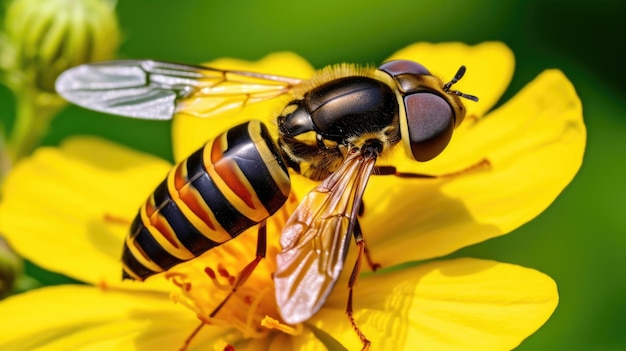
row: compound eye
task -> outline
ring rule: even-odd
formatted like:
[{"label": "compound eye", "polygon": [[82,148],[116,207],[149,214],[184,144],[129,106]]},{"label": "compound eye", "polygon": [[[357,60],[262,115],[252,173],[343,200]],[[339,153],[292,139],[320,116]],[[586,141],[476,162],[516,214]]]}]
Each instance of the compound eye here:
[{"label": "compound eye", "polygon": [[393,77],[403,74],[430,75],[430,72],[422,65],[413,61],[405,60],[394,60],[385,63],[378,68],[387,73]]},{"label": "compound eye", "polygon": [[414,159],[422,162],[430,160],[440,154],[447,146],[451,138],[454,127],[455,119],[453,111],[450,105],[441,97],[435,94],[425,92],[408,95],[404,99],[406,110],[408,133],[407,137],[411,153]]}]

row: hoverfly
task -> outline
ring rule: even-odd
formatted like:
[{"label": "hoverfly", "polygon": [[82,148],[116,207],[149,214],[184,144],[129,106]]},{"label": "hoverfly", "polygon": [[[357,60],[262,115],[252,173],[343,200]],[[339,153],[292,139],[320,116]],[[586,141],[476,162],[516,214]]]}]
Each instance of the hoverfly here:
[{"label": "hoverfly", "polygon": [[[350,65],[331,66],[318,71],[309,81],[267,74],[147,60],[120,60],[78,66],[63,73],[55,83],[58,93],[71,102],[89,109],[134,118],[168,120],[178,112],[208,118],[252,103],[286,95],[290,100],[276,119],[279,136],[275,142],[262,122],[253,120],[234,127],[213,139],[176,166],[141,207],[132,224],[123,249],[123,278],[141,280],[195,257],[235,237],[252,226],[258,226],[258,244],[256,256],[243,270],[233,291],[245,281],[265,254],[265,221],[284,205],[290,192],[289,168],[309,178],[322,182],[305,197],[285,225],[280,240],[282,249],[277,258],[277,269],[274,275],[277,304],[285,323],[294,324],[307,320],[321,308],[342,271],[351,235],[355,238],[359,251],[349,284],[348,317],[366,349],[370,344],[352,318],[352,292],[366,248],[358,220],[358,214],[370,175],[379,173],[403,176],[390,166],[385,169],[376,167],[377,158],[400,143],[412,159],[421,162],[434,158],[446,148],[455,127],[461,123],[466,113],[461,98],[477,101],[476,97],[450,89],[466,73],[463,65],[448,84],[434,76],[421,64],[405,60],[389,61],[377,68],[360,68]],[[216,315],[228,296],[210,316]]]}]

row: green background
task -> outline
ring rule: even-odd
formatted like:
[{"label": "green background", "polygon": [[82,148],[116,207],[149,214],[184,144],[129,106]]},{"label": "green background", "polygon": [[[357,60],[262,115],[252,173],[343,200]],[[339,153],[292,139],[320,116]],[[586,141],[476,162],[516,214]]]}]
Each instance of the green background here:
[{"label": "green background", "polygon": [[[547,211],[512,234],[464,249],[453,255],[487,258],[535,268],[550,275],[559,284],[560,304],[547,324],[522,344],[517,350],[626,350],[626,170],[626,69],[621,54],[625,47],[623,22],[626,15],[625,1],[377,1],[363,0],[358,2],[320,0],[307,2],[287,1],[238,1],[135,0],[119,2],[117,7],[124,38],[119,57],[148,58],[195,63],[226,56],[248,59],[257,59],[271,52],[289,50],[298,53],[317,67],[339,62],[378,63],[396,50],[416,41],[462,41],[473,44],[488,40],[501,40],[512,48],[516,56],[516,69],[513,81],[501,102],[507,100],[545,68],[561,68],[573,82],[582,100],[588,132],[588,144],[583,167],[573,182]],[[145,151],[171,158],[169,124],[165,123],[118,118],[70,107],[55,119],[44,143],[54,145],[70,135],[81,134],[101,135]],[[8,90],[0,88],[0,120],[10,125],[15,106]],[[28,273],[46,284],[57,283],[63,279],[28,266]]]}]

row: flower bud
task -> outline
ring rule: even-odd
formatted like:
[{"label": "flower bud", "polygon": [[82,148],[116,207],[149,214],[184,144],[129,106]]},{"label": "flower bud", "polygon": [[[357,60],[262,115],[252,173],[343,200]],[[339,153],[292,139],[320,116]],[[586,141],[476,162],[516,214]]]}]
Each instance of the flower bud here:
[{"label": "flower bud", "polygon": [[13,87],[31,86],[40,91],[53,93],[55,79],[60,73],[69,68],[83,63],[108,59],[113,56],[119,44],[120,34],[113,4],[105,0],[14,0],[7,9],[5,21],[5,40],[10,57],[3,57],[5,69],[9,76],[9,85]]}]

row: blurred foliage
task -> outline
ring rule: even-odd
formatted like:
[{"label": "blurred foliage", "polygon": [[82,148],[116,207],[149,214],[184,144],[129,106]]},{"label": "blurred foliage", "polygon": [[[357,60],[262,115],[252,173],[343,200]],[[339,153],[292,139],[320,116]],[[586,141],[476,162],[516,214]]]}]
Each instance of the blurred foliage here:
[{"label": "blurred foliage", "polygon": [[[517,350],[626,350],[626,249],[626,164],[624,160],[626,153],[626,74],[619,56],[624,46],[622,22],[626,11],[626,1],[593,1],[536,0],[526,1],[469,1],[363,0],[357,3],[325,0],[302,2],[272,0],[261,2],[247,1],[215,2],[203,1],[136,0],[117,2],[124,39],[120,52],[121,57],[146,58],[196,63],[226,56],[255,60],[270,52],[289,50],[300,54],[318,67],[337,62],[378,63],[396,50],[416,41],[463,41],[471,44],[489,40],[502,40],[516,53],[517,67],[512,84],[501,101],[506,101],[545,68],[561,68],[572,81],[582,99],[588,131],[588,146],[584,165],[574,181],[545,213],[512,234],[462,250],[454,255],[486,258],[533,267],[552,276],[559,285],[561,301],[555,313],[545,326],[523,343]],[[171,159],[169,123],[142,121],[108,116],[71,106],[56,119],[43,143],[55,145],[69,135],[82,134],[101,135],[133,147]],[[10,125],[15,106],[7,89],[0,88],[1,121]],[[25,269],[47,283],[59,282],[59,278],[32,269]]]}]

